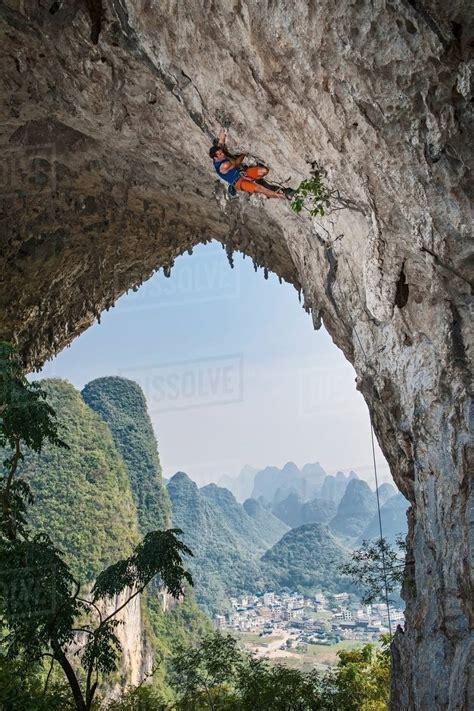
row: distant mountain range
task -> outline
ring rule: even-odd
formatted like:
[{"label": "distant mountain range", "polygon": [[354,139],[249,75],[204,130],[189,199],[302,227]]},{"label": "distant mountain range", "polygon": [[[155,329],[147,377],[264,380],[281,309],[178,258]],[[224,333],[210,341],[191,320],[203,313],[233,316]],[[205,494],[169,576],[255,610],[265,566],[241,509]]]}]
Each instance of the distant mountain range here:
[{"label": "distant mountain range", "polygon": [[[317,489],[315,482],[319,478],[319,492],[330,489],[336,500],[343,491],[339,504],[316,497],[306,502],[301,493],[290,489],[285,498],[278,500],[288,480],[295,479],[301,483],[303,473],[291,464],[280,470],[268,467],[257,474],[253,492],[259,498],[248,498],[241,505],[231,491],[213,483],[200,488],[183,471],[176,474],[168,481],[167,490],[171,501],[173,525],[183,529],[185,537],[195,556],[190,565],[195,581],[197,598],[201,606],[212,615],[228,608],[228,598],[242,592],[259,592],[266,589],[310,591],[321,590],[330,591],[351,589],[351,582],[341,574],[340,567],[349,556],[351,550],[365,538],[375,538],[379,536],[376,496],[365,481],[359,480],[354,473],[329,477],[316,465],[309,465],[306,470],[309,479]],[[401,495],[390,496],[393,487],[385,486],[378,493],[383,503],[382,519],[389,540],[406,530],[406,502]],[[269,495],[274,492],[273,505],[263,496],[262,491]],[[275,484],[270,481],[275,474],[278,480]]]},{"label": "distant mountain range", "polygon": [[251,497],[253,490],[255,477],[259,470],[245,464],[237,476],[233,477],[229,475],[223,475],[218,482],[219,486],[226,488],[233,493],[238,502],[242,502]]},{"label": "distant mountain range", "polygon": [[[220,485],[231,490],[237,500],[242,501],[251,494],[252,499],[259,502],[261,508],[269,510],[279,519],[292,528],[311,523],[321,523],[328,524],[333,533],[352,544],[366,538],[375,538],[379,536],[379,528],[376,495],[365,481],[360,480],[356,472],[350,471],[348,475],[340,471],[329,476],[318,462],[305,464],[300,470],[294,462],[289,462],[282,468],[268,466],[259,471],[246,465],[236,477],[222,476]],[[378,489],[384,534],[388,541],[394,542],[398,533],[405,534],[407,529],[405,514],[408,504],[391,483],[383,483]]]},{"label": "distant mountain range", "polygon": [[202,607],[212,614],[228,607],[228,597],[244,591],[261,590],[264,586],[259,560],[264,551],[282,537],[289,528],[254,500],[247,501],[245,507],[238,503],[232,493],[224,488],[211,484],[200,489],[184,472],[178,472],[168,481],[167,490],[171,501],[173,526],[181,528],[184,532],[184,539],[193,550],[194,556],[189,565],[194,577],[196,596]]},{"label": "distant mountain range", "polygon": [[378,491],[380,503],[382,505],[397,493],[397,489],[389,483],[384,483],[379,486]]},{"label": "distant mountain range", "polygon": [[250,498],[241,505],[229,490],[212,484],[199,488],[184,472],[179,472],[170,479],[167,488],[172,507],[173,525],[183,529],[185,539],[192,549],[195,557],[190,563],[195,583],[196,596],[201,606],[211,614],[225,610],[228,605],[228,598],[241,592],[259,592],[266,589],[283,590],[297,590],[308,593],[317,590],[335,591],[350,589],[351,583],[340,572],[340,567],[349,555],[349,550],[340,543],[326,525],[319,523],[310,523],[290,529],[258,500]]},{"label": "distant mountain range", "polygon": [[[398,493],[388,499],[381,507],[381,515],[383,535],[388,542],[393,545],[399,535],[406,536],[407,532],[407,518],[406,514],[409,504],[402,494]],[[360,544],[364,540],[371,540],[379,537],[379,523],[378,514],[375,513],[368,525],[363,531],[357,543]]]},{"label": "distant mountain range", "polygon": [[273,508],[292,494],[296,494],[303,504],[316,498],[331,502],[337,506],[341,500],[348,484],[353,479],[358,479],[358,475],[352,471],[347,475],[342,472],[332,475],[328,475],[319,462],[305,464],[301,469],[293,462],[287,462],[282,469],[275,466],[268,466],[260,471],[246,465],[237,476],[233,477],[224,474],[219,481],[219,485],[230,490],[238,501],[242,502],[249,497],[259,500],[268,508]]},{"label": "distant mountain range", "polygon": [[339,504],[336,515],[330,522],[330,529],[337,535],[347,538],[357,539],[367,526],[367,522],[371,520],[376,512],[377,507],[376,495],[364,480],[353,479],[348,484],[344,494]]},{"label": "distant mountain range", "polygon": [[296,492],[292,492],[284,499],[273,506],[272,511],[274,514],[292,528],[300,526],[307,523],[328,523],[336,514],[337,507],[333,502],[319,498],[304,502],[300,495]]},{"label": "distant mountain range", "polygon": [[326,477],[326,473],[319,463],[306,464],[301,471],[293,462],[289,462],[281,468],[270,466],[258,472],[255,476],[252,497],[257,499],[261,497],[272,504],[285,499],[290,493],[295,492],[305,501],[309,500],[318,495]]}]

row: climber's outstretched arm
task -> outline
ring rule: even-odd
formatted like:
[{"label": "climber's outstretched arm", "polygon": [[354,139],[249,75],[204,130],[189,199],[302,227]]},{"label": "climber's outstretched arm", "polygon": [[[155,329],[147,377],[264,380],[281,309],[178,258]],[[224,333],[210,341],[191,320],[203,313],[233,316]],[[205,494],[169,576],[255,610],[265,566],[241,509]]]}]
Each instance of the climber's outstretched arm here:
[{"label": "climber's outstretched arm", "polygon": [[218,145],[223,146],[225,145],[226,137],[226,132],[224,128],[221,128],[219,132],[218,141]]}]

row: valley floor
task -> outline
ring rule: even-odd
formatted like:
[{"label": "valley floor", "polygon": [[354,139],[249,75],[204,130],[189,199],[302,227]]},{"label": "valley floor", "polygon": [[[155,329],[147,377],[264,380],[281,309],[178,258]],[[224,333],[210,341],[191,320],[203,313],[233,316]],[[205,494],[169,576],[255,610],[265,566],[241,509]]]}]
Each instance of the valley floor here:
[{"label": "valley floor", "polygon": [[[357,648],[369,642],[379,643],[380,635],[388,631],[386,624],[386,608],[382,605],[362,606],[355,596],[341,593],[330,596],[318,595],[313,598],[294,593],[280,595],[266,592],[263,596],[247,595],[231,599],[232,611],[227,615],[216,615],[215,622],[217,627],[235,634],[246,649],[257,655],[299,670],[326,668],[337,663],[339,651]],[[403,619],[403,611],[391,607],[391,617],[399,622]]]},{"label": "valley floor", "polygon": [[[272,661],[300,671],[309,671],[316,668],[323,670],[338,663],[338,651],[355,649],[362,646],[362,642],[355,640],[344,640],[330,645],[314,644],[298,645],[298,634],[284,629],[278,629],[266,642],[264,637],[244,633],[236,634],[246,649],[260,657],[266,657]],[[288,640],[292,646],[288,648],[286,647]]]}]

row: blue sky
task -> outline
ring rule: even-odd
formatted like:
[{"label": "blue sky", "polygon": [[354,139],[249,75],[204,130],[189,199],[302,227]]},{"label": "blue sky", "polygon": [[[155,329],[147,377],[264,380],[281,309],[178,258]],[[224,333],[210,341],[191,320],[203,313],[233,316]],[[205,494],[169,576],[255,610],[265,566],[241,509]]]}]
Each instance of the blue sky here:
[{"label": "blue sky", "polygon": [[[107,314],[42,369],[41,377],[64,377],[79,388],[95,377],[118,374],[138,381],[145,392],[158,442],[165,477],[183,469],[199,483],[218,480],[222,474],[236,474],[245,463],[259,468],[270,464],[280,466],[290,460],[301,466],[308,461],[319,461],[328,472],[355,470],[373,485],[368,411],[362,397],[355,389],[355,373],[323,328],[315,333],[310,316],[303,311],[293,287],[280,283],[273,274],[265,281],[262,269],[255,272],[251,261],[235,254],[235,268],[231,270],[221,245],[214,243],[196,248],[193,255],[179,257],[168,280],[161,271],[136,291],[123,296]],[[381,480],[391,479],[380,449],[377,453]]]}]

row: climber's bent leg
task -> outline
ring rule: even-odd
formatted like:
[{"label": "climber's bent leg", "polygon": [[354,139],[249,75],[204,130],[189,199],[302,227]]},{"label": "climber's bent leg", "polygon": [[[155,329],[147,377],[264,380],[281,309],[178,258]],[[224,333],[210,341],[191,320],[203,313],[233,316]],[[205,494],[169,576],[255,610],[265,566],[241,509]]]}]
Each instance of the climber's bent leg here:
[{"label": "climber's bent leg", "polygon": [[237,190],[249,193],[257,193],[262,194],[269,198],[284,198],[285,196],[283,192],[277,192],[270,190],[262,185],[258,184],[251,180],[242,177],[237,180],[235,184],[235,187]]},{"label": "climber's bent leg", "polygon": [[243,174],[244,176],[249,178],[253,180],[260,178],[262,178],[268,174],[269,170],[266,166],[260,165],[255,166],[251,166],[244,169]]}]

